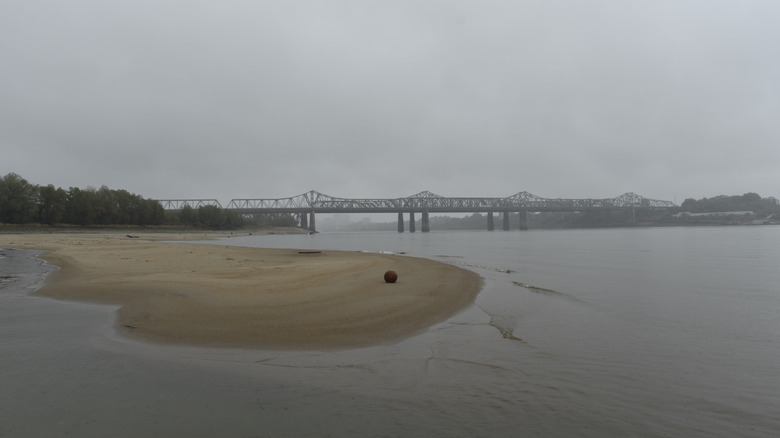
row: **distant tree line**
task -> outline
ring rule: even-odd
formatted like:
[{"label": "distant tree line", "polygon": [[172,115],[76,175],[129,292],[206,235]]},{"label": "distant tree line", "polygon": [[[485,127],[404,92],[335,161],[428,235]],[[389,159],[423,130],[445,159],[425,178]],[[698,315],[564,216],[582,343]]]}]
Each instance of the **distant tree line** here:
[{"label": "distant tree line", "polygon": [[98,226],[124,225],[143,226],[158,226],[163,225],[201,227],[216,229],[234,229],[245,225],[246,220],[236,213],[214,206],[203,206],[196,209],[186,207],[177,212],[166,212],[158,201],[144,198],[124,190],[112,190],[105,186],[98,189],[90,188],[83,189],[71,187],[67,190],[50,185],[40,186],[30,183],[18,174],[10,173],[0,178],[0,223],[13,224],[28,224]]},{"label": "distant tree line", "polygon": [[81,189],[72,187],[67,190],[50,185],[40,186],[31,183],[15,173],[10,173],[0,178],[0,222],[11,224],[24,224],[37,223],[50,225],[59,224],[69,224],[85,226],[96,225],[159,225],[164,222],[165,213],[159,202],[130,193],[125,190],[112,190],[105,186],[98,189],[91,188]]},{"label": "distant tree line", "polygon": [[680,210],[684,212],[696,213],[715,212],[725,212],[752,211],[755,215],[764,217],[775,214],[780,213],[780,204],[777,199],[773,197],[763,198],[759,195],[751,192],[741,195],[728,196],[722,195],[711,198],[704,198],[697,200],[690,198],[686,199],[681,205]]},{"label": "distant tree line", "polygon": [[192,227],[200,227],[214,229],[236,229],[242,227],[246,222],[243,217],[232,211],[211,205],[202,206],[196,209],[187,205],[177,212],[168,212],[167,223],[173,225],[179,224]]},{"label": "distant tree line", "polygon": [[298,222],[294,217],[288,214],[276,215],[265,215],[243,216],[238,214],[233,211],[210,205],[202,206],[196,209],[186,204],[181,210],[173,212],[166,212],[166,225],[180,225],[199,228],[222,229],[236,229],[249,226],[258,227],[298,227]]}]

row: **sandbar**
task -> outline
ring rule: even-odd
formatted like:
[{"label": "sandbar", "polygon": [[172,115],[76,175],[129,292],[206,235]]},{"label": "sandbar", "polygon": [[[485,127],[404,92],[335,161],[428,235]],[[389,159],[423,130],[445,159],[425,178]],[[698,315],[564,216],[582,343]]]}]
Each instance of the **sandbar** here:
[{"label": "sandbar", "polygon": [[[102,232],[98,233],[0,234],[0,247],[47,250],[40,258],[61,268],[48,276],[44,286],[34,294],[62,300],[73,300],[118,305],[116,327],[124,334],[145,341],[215,347],[281,349],[342,349],[396,343],[445,320],[472,304],[482,285],[482,280],[476,273],[436,261],[399,255],[340,251],[308,251],[296,249],[267,249],[174,242],[170,240],[202,240],[217,236],[198,233],[180,234]],[[396,283],[386,283],[382,275],[388,270],[395,270],[400,277]]]}]

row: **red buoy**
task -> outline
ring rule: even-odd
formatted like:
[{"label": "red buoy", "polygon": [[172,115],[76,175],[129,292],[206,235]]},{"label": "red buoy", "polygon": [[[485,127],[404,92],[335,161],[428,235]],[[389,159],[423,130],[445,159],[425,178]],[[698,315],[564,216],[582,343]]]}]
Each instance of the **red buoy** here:
[{"label": "red buoy", "polygon": [[388,283],[394,283],[398,280],[398,276],[396,272],[391,270],[392,271],[387,271],[384,275],[384,280]]}]

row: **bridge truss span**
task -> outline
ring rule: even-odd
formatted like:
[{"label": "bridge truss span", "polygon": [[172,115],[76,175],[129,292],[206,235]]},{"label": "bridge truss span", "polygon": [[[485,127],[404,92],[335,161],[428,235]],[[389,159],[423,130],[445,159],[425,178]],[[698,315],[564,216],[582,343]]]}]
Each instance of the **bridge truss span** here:
[{"label": "bridge truss span", "polygon": [[[247,199],[232,199],[225,209],[244,215],[289,214],[300,220],[301,226],[313,229],[315,213],[399,213],[399,231],[403,230],[402,213],[410,214],[410,231],[413,231],[414,213],[422,213],[424,232],[429,213],[467,213],[488,212],[490,225],[494,213],[504,214],[506,224],[509,213],[520,213],[521,229],[527,212],[574,212],[630,210],[634,216],[636,210],[664,210],[677,207],[673,202],[645,198],[634,193],[626,193],[615,198],[585,199],[543,198],[525,191],[506,197],[446,197],[427,191],[400,198],[341,198],[328,195],[313,190],[299,195],[285,198]],[[179,210],[185,206],[196,208],[206,205],[219,205],[217,200],[160,200],[165,210]]]},{"label": "bridge truss span", "polygon": [[498,211],[524,209],[531,211],[572,211],[594,209],[627,209],[631,208],[654,209],[666,209],[676,207],[672,202],[645,198],[634,193],[626,193],[615,198],[593,199],[583,199],[543,198],[527,192],[520,192],[514,195],[502,198],[492,197],[445,197],[426,191],[403,198],[340,198],[326,195],[316,191],[311,191],[294,197],[267,199],[232,199],[226,209],[239,211],[264,210],[281,212],[288,211],[349,212],[395,212],[399,211],[462,212]]},{"label": "bridge truss span", "polygon": [[156,200],[162,205],[164,210],[177,211],[187,207],[195,209],[206,206],[214,206],[219,208],[223,208],[217,199],[168,199],[166,200]]}]

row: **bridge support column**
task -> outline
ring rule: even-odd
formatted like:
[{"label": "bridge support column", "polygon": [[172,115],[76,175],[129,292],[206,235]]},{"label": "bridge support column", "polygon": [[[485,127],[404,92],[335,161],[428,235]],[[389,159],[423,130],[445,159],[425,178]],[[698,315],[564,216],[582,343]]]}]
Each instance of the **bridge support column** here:
[{"label": "bridge support column", "polygon": [[315,212],[311,210],[310,215],[309,226],[309,230],[312,232],[316,232]]},{"label": "bridge support column", "polygon": [[508,211],[504,211],[503,213],[502,220],[502,226],[504,231],[506,231],[510,230],[510,226],[509,219],[510,216]]},{"label": "bridge support column", "polygon": [[397,229],[399,233],[403,233],[404,231],[404,221],[403,214],[404,213],[400,212],[398,214],[398,222]]},{"label": "bridge support column", "polygon": [[637,220],[636,210],[635,208],[631,208],[629,222],[632,224],[636,224]]},{"label": "bridge support column", "polygon": [[492,211],[490,211],[489,213],[488,211],[487,222],[487,230],[490,231],[494,231],[494,216]]},{"label": "bridge support column", "polygon": [[409,230],[412,234],[413,233],[416,231],[415,228],[415,216],[414,212],[410,212]]},{"label": "bridge support column", "polygon": [[421,231],[424,233],[430,232],[429,215],[428,211],[424,211],[422,214]]},{"label": "bridge support column", "polygon": [[304,212],[300,214],[300,228],[304,229],[308,229],[308,214],[305,212]]},{"label": "bridge support column", "polygon": [[523,209],[522,208],[519,212],[519,229],[522,230],[526,230],[528,229],[527,216],[527,210]]}]

